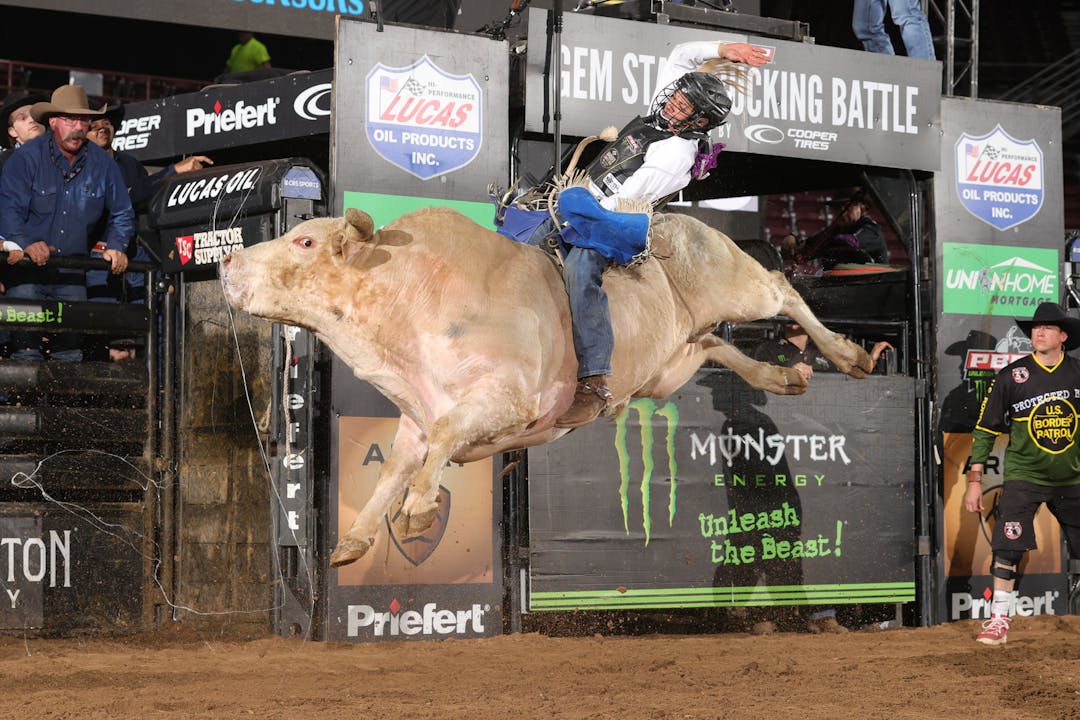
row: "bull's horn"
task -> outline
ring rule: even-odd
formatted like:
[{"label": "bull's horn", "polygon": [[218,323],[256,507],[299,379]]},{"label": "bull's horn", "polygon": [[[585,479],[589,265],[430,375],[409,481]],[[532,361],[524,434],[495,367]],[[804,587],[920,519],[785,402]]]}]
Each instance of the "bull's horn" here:
[{"label": "bull's horn", "polygon": [[366,241],[370,239],[374,231],[374,221],[368,214],[355,208],[350,208],[346,210],[345,218],[347,223],[353,227],[358,232],[360,241]]}]

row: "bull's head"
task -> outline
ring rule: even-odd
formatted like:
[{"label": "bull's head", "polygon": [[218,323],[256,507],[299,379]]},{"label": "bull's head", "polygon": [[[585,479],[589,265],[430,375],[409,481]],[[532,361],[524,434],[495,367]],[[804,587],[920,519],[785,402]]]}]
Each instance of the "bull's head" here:
[{"label": "bull's head", "polygon": [[236,251],[222,259],[219,269],[227,299],[236,307],[257,316],[310,327],[313,313],[333,307],[340,311],[340,306],[356,288],[356,270],[375,267],[388,259],[389,254],[378,248],[379,244],[401,244],[408,235],[397,231],[374,232],[373,218],[361,211],[349,208],[344,218],[318,218],[302,223],[280,238]]}]

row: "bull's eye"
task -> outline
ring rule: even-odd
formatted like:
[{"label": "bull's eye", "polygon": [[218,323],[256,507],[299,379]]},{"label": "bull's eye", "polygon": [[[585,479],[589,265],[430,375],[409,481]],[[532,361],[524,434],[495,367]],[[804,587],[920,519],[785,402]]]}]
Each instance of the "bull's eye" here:
[{"label": "bull's eye", "polygon": [[302,237],[297,240],[297,243],[301,246],[305,248],[309,248],[314,247],[315,243],[313,239],[309,237]]}]

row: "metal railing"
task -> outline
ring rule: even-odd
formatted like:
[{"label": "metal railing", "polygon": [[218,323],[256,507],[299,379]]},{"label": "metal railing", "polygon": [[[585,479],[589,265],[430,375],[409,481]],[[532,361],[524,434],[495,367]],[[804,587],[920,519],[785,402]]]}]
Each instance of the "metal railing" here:
[{"label": "metal railing", "polygon": [[1062,139],[1066,140],[1080,131],[1080,50],[1075,50],[1053,64],[1046,67],[1001,95],[996,99],[1013,102],[1055,106],[1061,107]]},{"label": "metal railing", "polygon": [[127,102],[147,100],[201,90],[209,81],[153,75],[137,74],[116,71],[63,66],[4,59],[0,59],[0,98],[16,90],[28,90],[49,95],[55,88],[68,82],[69,75],[72,71],[102,75],[103,88],[102,97],[109,102]]}]

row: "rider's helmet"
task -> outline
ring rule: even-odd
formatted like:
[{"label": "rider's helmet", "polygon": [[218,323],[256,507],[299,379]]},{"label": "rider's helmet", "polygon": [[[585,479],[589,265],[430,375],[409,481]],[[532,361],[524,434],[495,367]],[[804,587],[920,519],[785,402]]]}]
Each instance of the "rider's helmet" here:
[{"label": "rider's helmet", "polygon": [[721,79],[715,74],[696,71],[684,74],[657,95],[650,108],[650,120],[656,128],[670,132],[674,135],[705,133],[724,122],[732,106],[732,102]]}]

